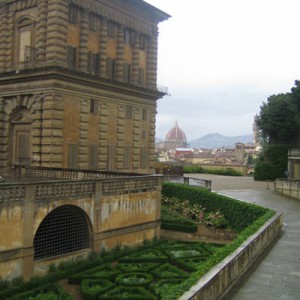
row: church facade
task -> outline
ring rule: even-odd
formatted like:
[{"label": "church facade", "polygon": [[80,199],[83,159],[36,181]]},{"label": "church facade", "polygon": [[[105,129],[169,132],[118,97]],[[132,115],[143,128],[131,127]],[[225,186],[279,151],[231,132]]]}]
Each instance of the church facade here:
[{"label": "church facade", "polygon": [[48,167],[103,170],[142,173],[153,173],[156,107],[156,101],[165,94],[156,88],[158,23],[169,18],[167,14],[140,0],[87,1],[73,0],[17,0],[13,1],[1,1],[0,14],[0,173],[17,166]]}]

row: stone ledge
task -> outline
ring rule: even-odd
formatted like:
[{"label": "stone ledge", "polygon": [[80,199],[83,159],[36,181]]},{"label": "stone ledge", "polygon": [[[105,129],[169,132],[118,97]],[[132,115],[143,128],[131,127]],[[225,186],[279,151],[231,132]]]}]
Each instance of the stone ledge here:
[{"label": "stone ledge", "polygon": [[278,213],[269,220],[254,234],[247,239],[242,245],[206,274],[188,291],[181,296],[178,300],[198,300],[202,299],[209,300],[213,300],[220,299],[227,294],[230,290],[246,272],[270,244],[279,234],[282,230],[283,217],[282,213]]}]

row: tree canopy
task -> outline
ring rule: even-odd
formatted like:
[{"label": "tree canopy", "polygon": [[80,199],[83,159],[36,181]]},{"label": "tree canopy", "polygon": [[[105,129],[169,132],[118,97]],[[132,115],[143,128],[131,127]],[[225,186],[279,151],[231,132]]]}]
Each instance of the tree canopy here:
[{"label": "tree canopy", "polygon": [[290,92],[286,94],[271,95],[268,99],[266,104],[265,101],[261,107],[260,114],[257,121],[257,124],[260,129],[263,138],[267,140],[269,144],[292,144],[296,142],[298,137],[300,121],[300,116],[296,101]]}]

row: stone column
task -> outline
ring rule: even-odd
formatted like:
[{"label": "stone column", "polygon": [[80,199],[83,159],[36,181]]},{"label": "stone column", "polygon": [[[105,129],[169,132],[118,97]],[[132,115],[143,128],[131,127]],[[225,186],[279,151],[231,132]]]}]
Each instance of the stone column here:
[{"label": "stone column", "polygon": [[155,149],[155,141],[156,117],[156,108],[152,108],[154,109],[150,110],[150,116],[149,125],[150,129],[149,134],[149,172],[153,174],[154,173],[155,173],[154,165]]},{"label": "stone column", "polygon": [[42,162],[42,145],[43,135],[42,137],[43,129],[43,103],[44,99],[42,94],[34,96],[35,100],[34,99],[35,105],[35,119],[32,126],[32,147],[33,145],[32,154],[32,166],[41,166]]},{"label": "stone column", "polygon": [[68,2],[63,0],[48,0],[48,19],[47,28],[46,63],[49,65],[57,65],[67,67],[67,57],[66,48],[67,40],[68,18]]},{"label": "stone column", "polygon": [[79,70],[83,72],[87,72],[88,58],[88,44],[89,24],[89,16],[87,11],[83,11],[81,18],[80,31],[80,38],[79,57]]},{"label": "stone column", "polygon": [[[6,67],[5,71],[9,71],[13,69],[14,69],[13,63],[13,57],[14,41],[15,37],[14,26],[14,12],[10,11],[10,8],[7,8],[7,12],[6,13],[7,15],[5,25],[4,39],[6,42],[6,50],[5,48],[6,54],[6,60],[5,58],[6,63]],[[16,64],[15,69],[19,67]]]},{"label": "stone column", "polygon": [[147,44],[147,55],[146,60],[147,58],[146,71],[146,86],[151,89],[156,89],[157,87],[157,43],[158,33],[157,31],[153,33],[153,35],[148,39]]},{"label": "stone column", "polygon": [[139,41],[139,35],[136,33],[135,35],[134,42],[132,60],[132,83],[134,84],[138,84],[139,68],[139,56],[140,52]]},{"label": "stone column", "polygon": [[8,9],[7,5],[3,5],[0,9],[0,32],[2,33],[0,36],[0,73],[4,72],[6,68],[6,53],[7,35]]},{"label": "stone column", "polygon": [[8,168],[8,153],[9,133],[9,117],[10,116],[5,113],[5,99],[1,97],[0,98],[0,169]]},{"label": "stone column", "polygon": [[98,151],[99,159],[98,157],[99,165],[99,169],[102,170],[107,170],[107,160],[108,156],[107,152],[108,142],[108,120],[109,116],[108,115],[109,111],[107,102],[101,100],[100,105],[100,111],[99,132],[99,153]]},{"label": "stone column", "polygon": [[106,66],[107,52],[106,54],[107,48],[107,40],[108,24],[106,19],[102,19],[101,21],[100,30],[99,45],[100,65],[100,77],[107,77],[106,70]]},{"label": "stone column", "polygon": [[78,164],[79,168],[83,169],[87,169],[88,167],[88,117],[90,100],[88,99],[83,99],[81,100],[80,109],[80,121],[79,128],[80,132],[79,143],[79,160]]},{"label": "stone column", "polygon": [[117,35],[117,49],[116,68],[116,80],[119,81],[123,81],[123,75],[124,51],[124,33],[123,28],[122,26],[118,26]]},{"label": "stone column", "polygon": [[38,52],[37,53],[37,62],[43,64],[41,63],[45,62],[46,54],[47,34],[47,17],[48,13],[47,8],[47,0],[39,0],[38,11],[38,15],[36,29],[36,47]]},{"label": "stone column", "polygon": [[43,113],[43,127],[42,150],[42,162],[44,167],[62,167],[62,163],[63,135],[64,111],[63,96],[52,93],[44,96]]}]

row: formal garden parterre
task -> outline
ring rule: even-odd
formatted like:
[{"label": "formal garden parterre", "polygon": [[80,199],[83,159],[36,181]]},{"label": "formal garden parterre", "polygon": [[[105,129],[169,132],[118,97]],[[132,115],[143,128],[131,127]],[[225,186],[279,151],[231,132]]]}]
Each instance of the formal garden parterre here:
[{"label": "formal garden parterre", "polygon": [[208,243],[160,240],[146,243],[142,246],[137,248],[119,248],[110,252],[92,253],[89,258],[84,261],[74,261],[51,267],[48,275],[42,278],[33,278],[30,282],[24,283],[17,280],[13,282],[0,282],[0,299],[41,299],[52,300],[75,299],[64,290],[57,282],[63,278],[68,278],[68,284],[80,286],[80,291],[83,299],[162,299],[166,300],[177,299],[214,266],[240,246],[242,242],[259,229],[276,212],[251,204],[242,202],[209,192],[203,189],[177,184],[167,184],[163,184],[162,219],[162,228],[189,232],[193,232],[198,224],[220,228],[228,228],[237,233],[237,238],[231,243],[224,245]]}]

